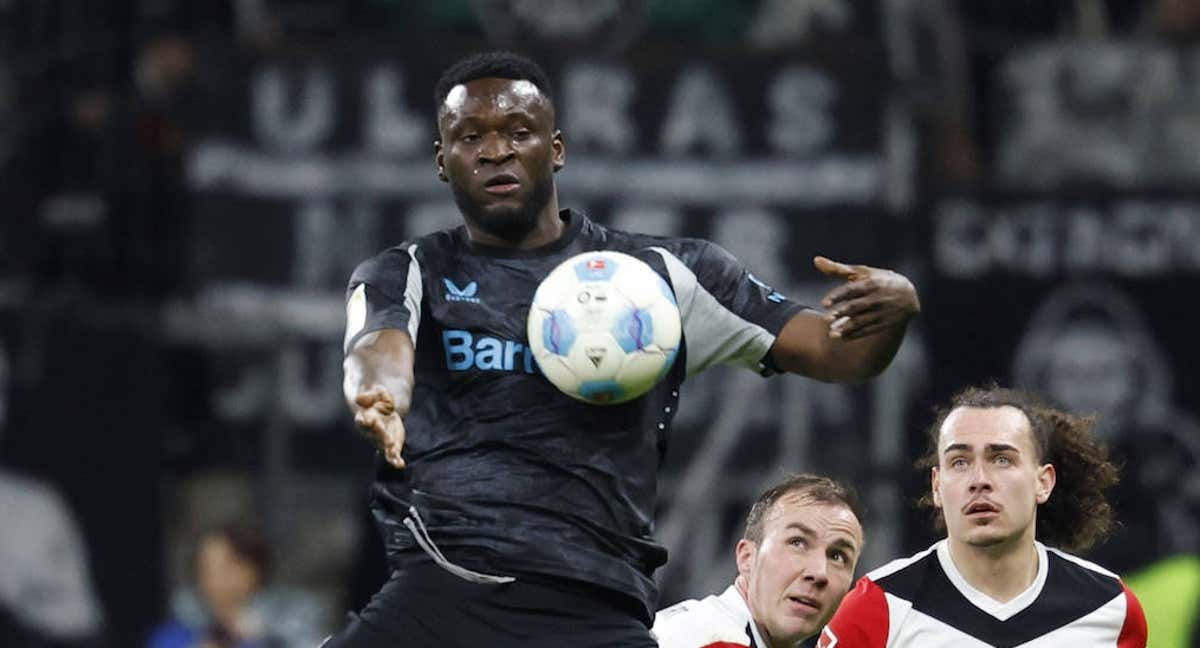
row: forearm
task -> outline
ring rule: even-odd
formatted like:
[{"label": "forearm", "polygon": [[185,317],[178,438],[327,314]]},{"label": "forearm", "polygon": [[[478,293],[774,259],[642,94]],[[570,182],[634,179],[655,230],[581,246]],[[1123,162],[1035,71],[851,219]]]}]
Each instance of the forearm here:
[{"label": "forearm", "polygon": [[893,359],[904,337],[907,320],[882,329],[875,333],[851,339],[833,337],[830,333],[828,318],[811,311],[794,316],[780,333],[771,351],[772,359],[778,369],[807,376],[821,381],[852,383],[865,381],[881,373]]},{"label": "forearm", "polygon": [[908,322],[902,322],[871,335],[851,340],[826,338],[826,358],[822,363],[830,377],[818,379],[833,382],[857,383],[868,380],[880,374],[891,363],[903,341]]},{"label": "forearm", "polygon": [[364,336],[347,356],[343,364],[344,373],[343,390],[346,401],[351,410],[357,413],[362,406],[358,398],[363,394],[382,389],[387,392],[393,401],[396,411],[403,417],[409,410],[414,382],[413,371],[413,344],[405,332],[393,330],[383,330]]}]

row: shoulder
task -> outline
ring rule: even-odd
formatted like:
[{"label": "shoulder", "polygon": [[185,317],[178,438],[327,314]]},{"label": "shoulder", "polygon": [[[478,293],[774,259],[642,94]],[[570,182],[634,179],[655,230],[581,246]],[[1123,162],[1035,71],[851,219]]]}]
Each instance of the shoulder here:
[{"label": "shoulder", "polygon": [[744,613],[729,605],[718,596],[710,596],[700,600],[686,600],[661,610],[656,614],[652,630],[661,648],[705,648],[711,646],[733,647],[750,645],[750,639],[746,631],[748,620]]},{"label": "shoulder", "polygon": [[591,236],[605,248],[636,255],[650,252],[673,257],[688,267],[714,250],[718,256],[728,254],[715,243],[700,238],[654,235],[612,228],[588,220],[587,226]]},{"label": "shoulder", "polygon": [[936,544],[927,549],[908,557],[894,560],[868,573],[864,578],[876,584],[885,591],[895,593],[905,598],[910,598],[914,595],[915,591],[925,579],[925,574],[937,559],[936,552]]},{"label": "shoulder", "polygon": [[893,611],[890,607],[889,598],[883,588],[868,575],[859,579],[852,590],[845,596],[827,627],[823,629],[817,644],[819,648],[829,648],[840,645],[868,648],[881,648],[886,645],[892,622]]},{"label": "shoulder", "polygon": [[833,618],[822,633],[818,646],[824,648],[840,645],[873,648],[886,646],[889,635],[912,607],[911,603],[924,583],[932,562],[936,560],[936,544],[910,557],[894,560],[870,572],[858,580],[853,588],[844,598]]},{"label": "shoulder", "polygon": [[1058,598],[1077,598],[1082,597],[1096,601],[1108,600],[1122,593],[1124,586],[1116,574],[1096,564],[1054,548],[1047,547],[1046,552],[1049,568],[1046,587],[1052,595]]},{"label": "shoulder", "polygon": [[1051,547],[1045,547],[1052,565],[1057,564],[1063,569],[1094,575],[1099,578],[1114,580],[1120,580],[1118,575],[1097,564],[1061,550]]},{"label": "shoulder", "polygon": [[1144,647],[1147,639],[1147,623],[1141,604],[1136,596],[1116,574],[1094,563],[1057,549],[1046,547],[1049,569],[1043,598],[1039,603],[1059,609],[1064,608],[1076,610],[1080,619],[1086,618],[1094,625],[1102,625],[1117,636],[1117,645],[1123,648]]},{"label": "shoulder", "polygon": [[359,263],[352,274],[351,283],[371,283],[389,279],[399,272],[406,273],[409,266],[415,260],[420,266],[434,259],[447,258],[454,252],[456,244],[455,229],[446,229],[409,240],[388,248]]}]

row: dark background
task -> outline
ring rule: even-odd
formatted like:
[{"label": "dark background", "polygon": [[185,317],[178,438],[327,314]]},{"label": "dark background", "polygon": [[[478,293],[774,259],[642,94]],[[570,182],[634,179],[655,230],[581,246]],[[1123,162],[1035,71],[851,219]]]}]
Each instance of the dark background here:
[{"label": "dark background", "polygon": [[[925,547],[935,536],[911,503],[928,482],[912,468],[932,406],[967,384],[996,380],[1038,389],[1067,406],[1101,416],[1099,429],[1127,468],[1117,499],[1124,529],[1090,556],[1127,576],[1146,604],[1156,646],[1188,645],[1187,632],[1154,636],[1159,565],[1191,565],[1200,549],[1200,376],[1196,343],[1200,265],[1200,7],[1191,1],[625,0],[457,0],[445,2],[268,0],[91,2],[0,0],[0,331],[8,356],[8,414],[0,440],[2,465],[56,487],[78,519],[111,645],[138,646],[151,626],[166,616],[198,528],[231,515],[256,520],[267,530],[277,557],[276,582],[314,596],[333,625],[342,611],[362,602],[384,575],[364,501],[371,450],[353,431],[339,392],[343,285],[356,262],[403,239],[459,222],[449,193],[433,174],[432,84],[443,67],[467,53],[503,46],[538,57],[552,75],[569,161],[559,178],[560,202],[622,228],[713,238],[789,296],[815,303],[830,285],[810,265],[814,254],[899,269],[916,282],[925,308],[891,369],[867,386],[850,387],[716,370],[689,382],[664,473],[658,534],[672,551],[661,577],[664,604],[721,590],[734,576],[732,548],[749,500],[786,471],[813,470],[853,479],[867,495],[869,543],[862,570]],[[1172,597],[1194,620],[1200,587]]]}]

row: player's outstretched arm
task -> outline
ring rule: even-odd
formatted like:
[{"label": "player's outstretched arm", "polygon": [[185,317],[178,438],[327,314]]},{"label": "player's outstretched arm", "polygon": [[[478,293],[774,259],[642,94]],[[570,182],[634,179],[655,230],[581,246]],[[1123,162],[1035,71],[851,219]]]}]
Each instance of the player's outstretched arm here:
[{"label": "player's outstretched arm", "polygon": [[402,469],[405,464],[401,454],[405,438],[403,419],[410,409],[413,384],[414,345],[406,331],[395,329],[385,329],[363,336],[345,358],[343,365],[344,371],[343,390],[346,401],[354,415],[356,424],[364,434],[370,438],[383,453],[388,463]]},{"label": "player's outstretched arm", "polygon": [[813,264],[826,275],[842,278],[846,282],[831,290],[821,301],[828,312],[821,314],[808,311],[797,314],[783,328],[771,349],[772,359],[778,368],[826,381],[859,382],[875,376],[888,366],[902,342],[907,322],[921,310],[914,284],[901,274],[886,269],[840,263],[818,256]]}]

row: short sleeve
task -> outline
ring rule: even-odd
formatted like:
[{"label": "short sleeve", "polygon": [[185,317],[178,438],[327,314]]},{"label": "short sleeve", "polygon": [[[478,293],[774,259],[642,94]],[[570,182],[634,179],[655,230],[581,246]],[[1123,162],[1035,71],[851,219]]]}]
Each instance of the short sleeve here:
[{"label": "short sleeve", "polygon": [[731,254],[719,246],[707,241],[685,240],[674,249],[654,248],[664,259],[679,303],[687,349],[687,372],[689,376],[714,365],[725,364],[740,366],[765,373],[770,369],[763,362],[779,332],[790,319],[807,307],[790,300],[751,273]]},{"label": "short sleeve", "polygon": [[348,354],[362,336],[384,329],[405,329],[416,346],[423,295],[423,282],[415,244],[390,249],[360,264],[353,273],[347,289],[346,306],[346,327],[343,350]]},{"label": "short sleeve", "polygon": [[660,648],[748,648],[752,645],[749,636],[741,624],[730,620],[706,603],[694,600],[688,600],[659,611],[655,617],[652,632]]}]

